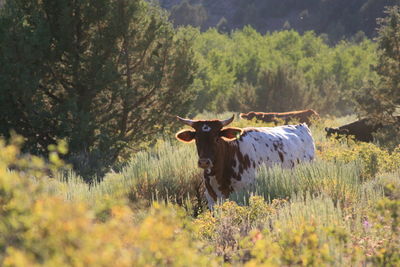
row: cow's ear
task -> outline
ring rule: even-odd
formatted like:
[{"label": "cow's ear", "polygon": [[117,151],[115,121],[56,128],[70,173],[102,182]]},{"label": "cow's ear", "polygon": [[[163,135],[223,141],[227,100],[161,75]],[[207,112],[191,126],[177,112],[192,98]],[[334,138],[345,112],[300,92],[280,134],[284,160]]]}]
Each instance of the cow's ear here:
[{"label": "cow's ear", "polygon": [[188,143],[193,141],[195,136],[195,131],[187,130],[182,130],[175,135],[177,139],[183,142],[184,142]]},{"label": "cow's ear", "polygon": [[243,130],[239,128],[229,127],[230,128],[225,128],[220,131],[219,136],[226,138],[230,140],[232,140],[238,138],[239,138],[243,131]]}]

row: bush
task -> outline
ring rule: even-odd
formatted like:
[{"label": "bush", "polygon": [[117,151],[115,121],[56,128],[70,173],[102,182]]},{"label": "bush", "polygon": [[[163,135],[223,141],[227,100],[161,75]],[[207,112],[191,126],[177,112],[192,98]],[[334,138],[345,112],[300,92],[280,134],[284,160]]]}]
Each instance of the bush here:
[{"label": "bush", "polygon": [[341,143],[341,141],[335,140],[332,138],[327,142],[317,143],[318,151],[317,149],[318,157],[327,161],[342,162],[349,163],[347,162],[358,161],[362,164],[361,176],[365,179],[371,179],[375,177],[378,172],[392,172],[398,170],[400,165],[400,146],[390,152],[374,144],[370,143],[349,141],[348,145]]},{"label": "bush", "polygon": [[[43,162],[38,159],[32,160],[31,165],[26,166],[18,158],[19,147],[15,145],[6,146],[2,140],[0,146],[0,218],[0,265],[5,266],[78,266],[86,265],[103,266],[150,266],[166,265],[181,266],[193,265],[200,266],[217,266],[219,259],[207,252],[206,245],[193,238],[194,225],[188,219],[185,212],[181,208],[156,204],[142,216],[137,216],[127,205],[114,203],[109,205],[110,215],[99,221],[94,210],[85,203],[80,201],[69,202],[47,194],[44,186],[48,178],[44,175],[36,175],[37,167],[43,167]],[[8,169],[11,164],[18,167],[18,171],[10,172]]]}]

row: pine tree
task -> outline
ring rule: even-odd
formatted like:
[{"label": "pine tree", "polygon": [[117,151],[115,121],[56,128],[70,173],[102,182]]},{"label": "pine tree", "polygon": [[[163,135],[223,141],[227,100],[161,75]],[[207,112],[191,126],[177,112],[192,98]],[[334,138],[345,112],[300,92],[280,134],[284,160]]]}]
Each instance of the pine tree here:
[{"label": "pine tree", "polygon": [[391,149],[395,148],[400,143],[400,116],[398,116],[400,105],[400,10],[399,6],[387,7],[385,11],[386,17],[378,20],[379,27],[377,40],[379,52],[378,64],[372,68],[378,76],[378,81],[371,80],[362,90],[355,92],[355,99],[357,103],[357,108],[360,117],[366,117],[370,118],[371,123],[379,123],[385,125],[375,136],[379,143]]},{"label": "pine tree", "polygon": [[101,176],[118,160],[143,143],[153,139],[175,120],[173,115],[186,113],[191,99],[190,86],[195,68],[192,55],[191,42],[183,33],[177,34],[161,10],[141,0],[11,0],[6,2],[0,16],[0,114],[0,134],[7,136],[13,130],[27,138],[25,149],[33,154],[46,154],[48,145],[62,138],[68,139],[70,152],[67,157],[81,175],[88,179],[94,175]]},{"label": "pine tree", "polygon": [[380,121],[390,121],[392,116],[394,116],[396,109],[400,107],[400,6],[395,6],[391,7],[388,7],[385,12],[387,15],[386,17],[378,20],[379,25],[377,38],[379,51],[379,57],[378,64],[373,68],[379,76],[379,82],[371,82],[359,93],[358,93],[356,98],[359,105],[359,111],[364,116],[372,117]]},{"label": "pine tree", "polygon": [[379,51],[379,57],[378,64],[373,67],[376,72],[379,76],[379,82],[370,82],[356,97],[359,107],[360,113],[364,116],[373,117],[376,121],[393,122],[393,118],[397,109],[400,108],[400,6],[394,6],[392,7],[387,7],[385,13],[388,15],[384,18],[378,19],[379,26],[377,39]]}]

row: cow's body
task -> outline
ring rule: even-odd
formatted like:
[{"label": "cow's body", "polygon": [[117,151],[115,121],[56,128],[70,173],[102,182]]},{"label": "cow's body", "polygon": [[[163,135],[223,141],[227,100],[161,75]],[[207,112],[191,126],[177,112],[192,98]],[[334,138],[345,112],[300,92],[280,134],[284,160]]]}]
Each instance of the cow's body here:
[{"label": "cow's body", "polygon": [[261,121],[266,122],[272,122],[276,125],[281,121],[287,124],[294,119],[300,123],[307,123],[307,125],[311,125],[313,119],[319,119],[318,113],[311,109],[307,110],[295,111],[280,113],[273,112],[269,113],[257,112],[241,113],[240,116],[241,118],[251,120],[254,118]]},{"label": "cow's body", "polygon": [[300,125],[293,125],[273,127],[251,128],[245,128],[240,138],[233,141],[227,141],[223,144],[226,148],[220,150],[226,152],[222,154],[217,158],[222,162],[217,162],[213,168],[204,170],[204,176],[206,184],[206,195],[210,208],[218,198],[222,199],[229,197],[230,193],[240,190],[254,183],[257,169],[262,163],[269,167],[278,164],[286,168],[290,168],[301,162],[314,160],[315,152],[314,142],[309,129],[304,123]]},{"label": "cow's body", "polygon": [[337,134],[338,136],[343,135],[347,136],[349,135],[354,136],[354,139],[359,141],[366,142],[371,142],[373,141],[373,137],[372,133],[376,132],[378,129],[382,127],[382,124],[378,123],[379,124],[374,124],[367,119],[366,118],[335,128],[324,128],[327,133],[327,137],[331,136],[333,134]]},{"label": "cow's body", "polygon": [[190,121],[192,126],[197,131],[182,131],[177,134],[177,138],[182,141],[187,142],[195,140],[199,156],[199,167],[204,168],[204,175],[206,191],[206,195],[210,209],[218,199],[223,199],[229,197],[230,193],[240,190],[255,182],[256,170],[262,164],[269,166],[278,164],[284,167],[290,168],[301,162],[314,160],[315,149],[314,142],[309,129],[306,124],[271,127],[247,128],[243,129],[233,128],[221,128],[224,126],[220,121],[215,120],[211,121]]}]

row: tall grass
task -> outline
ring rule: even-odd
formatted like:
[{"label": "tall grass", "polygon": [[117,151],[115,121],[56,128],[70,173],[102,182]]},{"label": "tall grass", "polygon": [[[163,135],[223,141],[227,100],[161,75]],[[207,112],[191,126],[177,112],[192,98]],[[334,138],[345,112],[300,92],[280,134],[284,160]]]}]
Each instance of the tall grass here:
[{"label": "tall grass", "polygon": [[[338,162],[337,163],[331,162],[317,161],[312,163],[300,164],[295,169],[282,169],[279,165],[272,168],[264,166],[260,167],[255,184],[250,190],[246,190],[252,194],[260,195],[267,199],[271,199],[280,198],[287,199],[297,195],[303,196],[308,194],[316,196],[324,194],[330,196],[335,203],[342,202],[354,201],[360,197],[361,185],[359,180],[360,164],[356,162],[346,164]],[[238,201],[242,198],[246,199],[246,192],[241,192],[233,194],[232,198]]]},{"label": "tall grass", "polygon": [[196,167],[197,155],[193,144],[181,144],[176,141],[160,140],[153,148],[147,151],[143,151],[136,154],[119,173],[109,172],[102,182],[90,186],[72,172],[68,173],[60,173],[55,180],[49,183],[46,187],[49,193],[60,196],[69,201],[83,200],[94,203],[97,199],[111,196],[115,198],[122,197],[128,197],[131,202],[140,203],[149,205],[154,201],[161,201],[188,205],[194,208],[201,208],[206,206],[203,195],[202,174],[201,170]]}]

